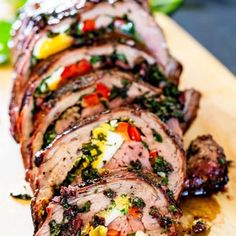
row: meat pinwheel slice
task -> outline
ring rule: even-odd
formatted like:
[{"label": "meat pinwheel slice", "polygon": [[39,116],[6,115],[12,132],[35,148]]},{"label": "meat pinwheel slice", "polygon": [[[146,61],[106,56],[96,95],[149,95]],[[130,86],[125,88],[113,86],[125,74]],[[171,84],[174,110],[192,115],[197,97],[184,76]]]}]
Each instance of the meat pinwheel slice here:
[{"label": "meat pinwheel slice", "polygon": [[90,118],[88,124],[83,124],[73,128],[57,138],[46,150],[36,155],[36,161],[39,169],[35,168],[34,171],[36,175],[35,181],[36,197],[33,211],[38,214],[36,218],[40,218],[44,212],[43,210],[49,199],[53,197],[55,189],[62,185],[65,186],[76,183],[82,179],[88,182],[92,179],[97,177],[105,169],[116,169],[120,167],[127,166],[137,170],[146,168],[154,173],[162,179],[162,184],[169,188],[176,200],[181,193],[185,175],[185,159],[182,144],[177,136],[173,133],[153,114],[145,111],[125,108],[120,108],[111,112]]},{"label": "meat pinwheel slice", "polygon": [[195,196],[207,195],[223,190],[229,179],[228,176],[228,163],[223,149],[219,145],[212,137],[211,135],[202,135],[193,140],[190,145],[187,152],[187,177],[185,182],[183,196],[188,196],[197,195]]},{"label": "meat pinwheel slice", "polygon": [[62,187],[60,196],[56,197],[52,200],[47,208],[48,215],[42,227],[37,231],[36,236],[48,236],[52,235],[56,232],[60,235],[98,235],[102,236],[113,235],[125,236],[129,235],[144,236],[171,235],[177,235],[177,230],[176,223],[180,214],[178,208],[170,197],[161,189],[159,180],[153,175],[147,172],[141,173],[132,173],[125,170],[117,170],[100,179],[88,186],[83,187],[77,186]]},{"label": "meat pinwheel slice", "polygon": [[41,61],[47,61],[53,55],[68,48],[75,47],[77,48],[82,46],[98,44],[102,42],[107,42],[118,41],[126,45],[131,45],[136,46],[140,45],[152,55],[158,63],[161,70],[166,76],[177,83],[181,71],[181,67],[169,54],[163,34],[153,18],[148,12],[135,1],[131,0],[121,1],[116,1],[112,4],[104,1],[98,4],[90,1],[79,1],[72,1],[62,2],[52,1],[50,5],[44,1],[32,4],[22,12],[16,25],[16,30],[13,42],[14,46],[13,49],[15,57],[15,68],[16,76],[12,92],[13,93],[10,108],[10,115],[12,122],[12,131],[14,135],[16,128],[16,122],[22,99],[22,93],[26,88],[33,68]]},{"label": "meat pinwheel slice", "polygon": [[[21,148],[26,168],[32,168],[32,158],[36,152],[50,144],[56,136],[74,125],[82,119],[99,113],[103,111],[121,106],[127,104],[131,104],[140,97],[151,98],[158,101],[162,93],[161,90],[155,88],[145,83],[137,81],[132,74],[125,73],[115,70],[102,70],[82,77],[78,80],[68,83],[55,92],[40,105],[40,98],[34,98],[34,105],[39,99],[39,103],[33,117],[31,117],[32,111],[29,114],[29,110],[22,111],[22,119],[21,123],[25,136],[22,135]],[[34,125],[32,128],[27,130],[30,124]]]}]

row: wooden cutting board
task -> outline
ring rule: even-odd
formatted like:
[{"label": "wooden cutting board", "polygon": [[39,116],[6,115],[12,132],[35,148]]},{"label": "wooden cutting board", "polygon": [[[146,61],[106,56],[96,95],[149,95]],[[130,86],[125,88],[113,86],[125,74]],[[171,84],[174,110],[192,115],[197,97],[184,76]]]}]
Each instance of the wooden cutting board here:
[{"label": "wooden cutting board", "polygon": [[[189,88],[193,87],[202,92],[202,96],[201,107],[197,119],[192,127],[185,136],[185,145],[187,146],[191,139],[201,134],[212,134],[217,141],[224,147],[227,158],[236,162],[236,80],[235,76],[188,34],[174,22],[169,18],[163,15],[158,15],[157,20],[165,32],[171,53],[184,65],[184,71],[181,80],[181,88]],[[0,236],[31,236],[33,231],[29,204],[22,204],[12,199],[9,195],[11,192],[16,193],[25,193],[24,172],[18,145],[14,141],[10,135],[9,130],[8,106],[11,88],[13,74],[11,68],[0,68],[0,156],[1,160],[0,171]],[[220,206],[220,212],[212,223],[213,225],[209,235],[220,236],[236,236],[236,171],[235,162],[230,169],[230,181],[227,188],[227,192],[216,195],[215,198]],[[196,202],[194,207],[198,207],[198,202]],[[212,211],[216,210],[213,207]]]}]

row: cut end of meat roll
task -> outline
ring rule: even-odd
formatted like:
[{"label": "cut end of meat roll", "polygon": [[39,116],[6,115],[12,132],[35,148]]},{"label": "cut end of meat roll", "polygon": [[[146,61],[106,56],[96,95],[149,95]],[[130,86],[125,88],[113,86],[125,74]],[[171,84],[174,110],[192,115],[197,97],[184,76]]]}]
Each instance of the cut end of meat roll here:
[{"label": "cut end of meat roll", "polygon": [[64,235],[63,233],[74,235],[118,235],[122,236],[131,235],[146,235],[150,236],[163,235],[177,235],[177,229],[176,225],[179,217],[179,210],[175,203],[161,187],[158,179],[153,175],[145,171],[142,174],[134,173],[121,169],[112,172],[97,180],[92,184],[82,187],[86,183],[82,183],[78,186],[63,187],[59,196],[55,197],[51,202],[47,208],[48,215],[44,223],[35,236],[50,235],[54,232]]},{"label": "cut end of meat roll", "polygon": [[228,176],[228,163],[223,148],[213,139],[211,135],[202,135],[193,140],[190,145],[187,152],[187,177],[184,186],[183,196],[190,196],[197,195],[195,196],[208,195],[223,190],[229,179]]}]

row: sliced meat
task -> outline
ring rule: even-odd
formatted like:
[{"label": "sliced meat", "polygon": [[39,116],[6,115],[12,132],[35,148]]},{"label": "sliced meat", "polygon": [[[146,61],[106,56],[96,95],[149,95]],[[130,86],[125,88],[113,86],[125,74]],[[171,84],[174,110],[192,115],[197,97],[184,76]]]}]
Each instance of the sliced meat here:
[{"label": "sliced meat", "polygon": [[39,209],[54,195],[55,186],[64,186],[80,180],[89,181],[99,175],[100,170],[104,168],[115,169],[125,166],[129,166],[133,169],[139,170],[143,168],[147,168],[161,178],[164,185],[168,186],[177,200],[181,193],[185,175],[185,163],[184,154],[180,140],[155,116],[151,113],[140,110],[136,110],[129,108],[116,109],[109,113],[94,117],[89,119],[89,124],[75,127],[66,132],[57,139],[43,152],[39,153],[36,157],[40,162],[38,163],[39,169],[33,169],[37,176],[35,179],[36,198],[34,208],[36,212],[40,212]]},{"label": "sliced meat", "polygon": [[[136,81],[132,74],[109,70],[102,71],[90,74],[81,79],[68,84],[56,91],[49,101],[45,101],[37,110],[32,118],[32,112],[35,99],[30,100],[31,110],[27,106],[22,112],[21,117],[22,131],[24,131],[21,142],[21,148],[26,168],[32,168],[32,156],[43,147],[47,146],[53,139],[46,140],[46,136],[52,132],[56,135],[61,133],[76,124],[79,120],[99,113],[105,110],[115,108],[125,104],[132,104],[135,98],[145,96],[147,98],[151,97],[157,100],[160,98],[161,91],[147,84]],[[90,104],[85,104],[87,100]]]},{"label": "sliced meat", "polygon": [[200,195],[208,195],[222,190],[228,181],[228,163],[225,156],[224,151],[213,139],[211,135],[204,135],[196,138],[190,145],[187,152],[187,177],[184,188],[183,196]]},{"label": "sliced meat", "polygon": [[104,231],[106,235],[110,235],[113,231],[114,235],[126,236],[140,231],[147,234],[141,234],[150,236],[163,235],[177,235],[176,224],[179,214],[178,208],[174,202],[163,190],[160,186],[159,180],[153,175],[147,172],[141,173],[132,173],[125,170],[119,170],[112,172],[90,185],[85,187],[76,186],[62,187],[60,196],[53,199],[47,208],[48,215],[44,223],[35,236],[45,235],[49,235],[55,230],[62,235],[66,234],[75,235],[88,235],[99,229]]},{"label": "sliced meat", "polygon": [[[58,32],[64,35],[63,37],[68,37],[64,40],[60,39],[64,43],[68,41],[68,46],[73,44],[76,48],[87,44],[92,45],[94,42],[118,40],[126,44],[135,43],[143,45],[143,48],[147,48],[150,54],[152,54],[167,77],[177,82],[181,71],[181,66],[169,55],[164,37],[162,32],[148,12],[143,9],[136,1],[128,1],[118,1],[113,4],[103,2],[99,4],[83,3],[80,1],[75,8],[76,1],[69,1],[66,6],[65,3],[51,3],[48,9],[45,3],[37,3],[25,8],[19,18],[15,26],[16,30],[15,37],[13,41],[14,46],[13,50],[15,57],[15,67],[16,77],[13,88],[13,94],[10,106],[10,115],[12,123],[12,132],[17,141],[19,138],[16,132],[16,123],[23,96],[22,91],[24,92],[27,85],[32,70],[38,62],[32,54],[40,41],[51,34],[49,41],[54,37],[58,36]],[[78,24],[92,19],[96,21],[96,26],[94,30],[94,37],[88,38],[87,31],[83,34],[77,32]],[[131,24],[135,26],[127,33],[126,29],[122,30],[122,19],[127,16],[130,18]],[[118,19],[118,23],[114,21],[112,25],[116,27],[109,27],[112,19]],[[70,27],[66,32],[71,32],[71,35],[65,35],[64,30]],[[58,48],[66,49],[66,45],[59,45]],[[115,30],[115,37],[113,31],[110,33],[111,28]],[[53,7],[55,7],[55,11],[51,15]],[[108,29],[109,36],[106,33]],[[119,32],[117,33],[117,27]]]},{"label": "sliced meat", "polygon": [[188,89],[183,92],[180,99],[181,99],[183,104],[184,104],[184,122],[182,122],[181,126],[183,131],[186,132],[190,126],[197,116],[197,114],[199,107],[200,103],[201,93],[194,89]]},{"label": "sliced meat", "polygon": [[[17,119],[17,117],[12,121],[12,125],[16,126],[15,122],[17,121],[18,128],[17,134],[18,132],[19,139],[24,138],[29,138],[29,135],[32,131],[32,127],[30,119],[33,110],[35,93],[44,80],[55,75],[56,71],[61,70],[61,71],[68,69],[72,65],[81,61],[87,60],[86,61],[91,64],[91,70],[106,67],[116,67],[122,69],[126,71],[134,71],[137,77],[142,77],[143,81],[148,79],[151,73],[143,73],[142,68],[142,64],[146,63],[150,65],[156,64],[154,58],[150,56],[146,53],[140,50],[131,47],[118,44],[103,44],[105,45],[90,47],[86,47],[79,49],[69,50],[65,52],[59,54],[55,56],[49,60],[41,63],[35,68],[34,72],[31,77],[31,82],[28,87],[27,92],[22,91],[22,97],[26,92],[21,111],[23,110],[22,114],[23,118]],[[29,117],[27,122],[30,130],[26,129],[21,122],[24,122],[24,117]],[[38,96],[43,102],[43,98],[48,94],[46,93],[42,93]],[[119,56],[122,57],[125,62],[119,61]],[[78,75],[73,77],[68,79],[77,79]],[[17,115],[12,106],[13,113]],[[153,83],[157,84],[154,77]],[[58,86],[63,85],[59,83]],[[96,58],[96,64],[94,62]],[[92,65],[91,61],[94,63]],[[158,67],[155,68],[158,70]]]}]

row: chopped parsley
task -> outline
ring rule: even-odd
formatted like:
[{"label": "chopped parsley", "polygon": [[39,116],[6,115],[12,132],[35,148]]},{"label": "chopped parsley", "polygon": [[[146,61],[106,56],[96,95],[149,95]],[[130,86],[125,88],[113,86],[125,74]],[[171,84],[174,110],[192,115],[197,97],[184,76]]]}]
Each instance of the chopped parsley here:
[{"label": "chopped parsley", "polygon": [[88,201],[87,202],[83,204],[83,206],[78,209],[80,213],[85,213],[90,211],[91,203],[92,202]]},{"label": "chopped parsley", "polygon": [[133,207],[135,207],[143,209],[146,205],[143,199],[139,197],[136,197],[132,199],[132,203],[131,201]]},{"label": "chopped parsley", "polygon": [[104,61],[104,57],[106,56],[97,55],[93,55],[95,56],[92,56],[90,60],[91,64],[94,64],[99,63]]},{"label": "chopped parsley", "polygon": [[167,230],[172,226],[173,222],[173,221],[170,217],[166,216],[161,216],[163,217],[160,217],[159,223],[160,221],[160,226],[166,230]]},{"label": "chopped parsley", "polygon": [[44,95],[49,92],[49,88],[47,84],[47,82],[46,82],[49,77],[48,77],[44,79],[36,89],[34,93],[35,98],[36,97],[39,97],[43,95]]},{"label": "chopped parsley", "polygon": [[167,230],[172,226],[173,222],[173,221],[170,217],[166,216],[164,216],[160,215],[159,211],[158,210],[155,206],[153,206],[150,208],[149,215],[150,215],[154,218],[156,218],[159,222],[161,227],[165,229],[166,230]]},{"label": "chopped parsley", "polygon": [[175,205],[172,204],[168,206],[169,211],[174,212],[172,213],[178,212],[178,210]]},{"label": "chopped parsley", "polygon": [[98,171],[98,170],[91,167],[89,167],[85,169],[82,172],[82,180],[85,182],[90,182],[92,180],[97,179],[101,177],[101,175]]},{"label": "chopped parsley", "polygon": [[149,150],[149,148],[148,144],[144,141],[142,141],[143,146],[148,150]]},{"label": "chopped parsley", "polygon": [[100,149],[99,150],[99,146],[90,142],[88,143],[86,143],[82,145],[82,151],[84,159],[85,159],[91,162],[95,160],[97,156],[98,156],[102,153]]},{"label": "chopped parsley", "polygon": [[218,157],[218,163],[223,166],[227,165],[227,162],[224,155],[220,156],[222,157]]},{"label": "chopped parsley", "polygon": [[110,188],[106,190],[104,190],[103,194],[107,197],[113,199],[117,196],[117,193],[111,189]]},{"label": "chopped parsley", "polygon": [[106,141],[106,135],[103,133],[98,133],[97,138],[99,141]]},{"label": "chopped parsley", "polygon": [[49,222],[50,234],[50,236],[59,236],[61,232],[61,224],[59,224],[54,220],[53,220]]},{"label": "chopped parsley", "polygon": [[160,216],[160,214],[158,210],[155,206],[153,206],[150,208],[149,215],[150,215],[154,218],[157,218],[157,220]]},{"label": "chopped parsley", "polygon": [[53,128],[52,130],[48,130],[44,135],[43,148],[45,148],[56,138],[57,134],[55,130]]},{"label": "chopped parsley", "polygon": [[141,164],[140,160],[132,161],[134,160],[130,161],[130,166],[132,170],[136,170],[137,171],[142,169],[142,162]]},{"label": "chopped parsley", "polygon": [[167,195],[171,198],[175,197],[174,196],[174,194],[172,190],[167,189],[166,192]]},{"label": "chopped parsley", "polygon": [[152,161],[152,165],[154,172],[158,174],[158,173],[162,173],[161,172],[166,174],[167,175],[173,170],[170,164],[165,160],[164,159],[163,157],[159,156],[155,158],[154,161],[153,163]]},{"label": "chopped parsley", "polygon": [[154,138],[157,142],[162,143],[163,141],[162,137],[156,130],[152,129],[152,133]]},{"label": "chopped parsley", "polygon": [[116,53],[116,59],[126,63],[127,61],[126,55],[122,53]]},{"label": "chopped parsley", "polygon": [[124,86],[120,87],[122,88],[115,86],[114,85],[111,91],[109,100],[112,100],[118,97],[121,97],[123,99],[127,98],[127,94],[128,90],[131,85],[131,83],[130,82],[126,80],[122,80],[122,85]]}]

